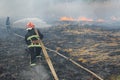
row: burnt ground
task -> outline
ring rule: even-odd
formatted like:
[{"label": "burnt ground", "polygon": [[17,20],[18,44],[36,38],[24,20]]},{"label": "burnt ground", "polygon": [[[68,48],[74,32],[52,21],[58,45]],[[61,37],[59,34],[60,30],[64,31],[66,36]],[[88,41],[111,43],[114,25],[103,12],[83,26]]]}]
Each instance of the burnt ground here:
[{"label": "burnt ground", "polygon": [[[12,34],[11,35],[7,34],[3,36],[5,37],[3,38],[1,38],[0,41],[1,41],[0,46],[1,46],[0,51],[0,80],[32,80],[34,78],[36,80],[53,80],[53,78],[47,65],[44,59],[40,62],[39,66],[31,67],[29,65],[29,60],[30,56],[29,55],[27,51],[26,53],[26,46],[24,41],[25,40]],[[53,63],[54,66],[60,80],[64,79],[65,80],[73,80],[73,77],[76,76],[75,79],[78,80],[80,79],[79,75],[85,74],[81,73],[77,70],[78,68],[70,63],[71,62],[67,61],[56,55],[51,53],[52,52],[47,52],[51,55]],[[38,73],[41,75],[35,75],[37,71],[39,71]],[[61,53],[65,53],[67,52],[63,52]],[[80,71],[84,72],[83,70]],[[90,78],[89,75],[88,78]],[[70,55],[65,55],[68,56]],[[12,37],[9,37],[10,36]],[[47,70],[44,70],[45,69]],[[40,76],[42,77],[39,77]],[[84,77],[83,78],[84,80]]]},{"label": "burnt ground", "polygon": [[[119,29],[115,30],[111,29],[105,29],[97,27],[73,25],[68,25],[66,26],[61,24],[61,25],[50,28],[46,30],[42,30],[42,31],[44,35],[45,36],[43,41],[46,47],[56,50],[62,54],[74,60],[80,64],[94,72],[105,80],[119,80],[120,78],[120,49],[119,51],[120,45],[120,31]],[[0,80],[49,80],[53,80],[53,78],[47,65],[44,59],[36,66],[34,67],[30,67],[29,64],[29,59],[30,57],[25,50],[27,47],[25,44],[24,39],[21,38],[12,34],[5,34],[0,37]],[[93,76],[70,62],[57,55],[53,52],[48,51],[48,55],[49,54],[51,58],[57,74],[60,80],[98,80]],[[0,31],[2,34],[5,32],[4,29]]]}]

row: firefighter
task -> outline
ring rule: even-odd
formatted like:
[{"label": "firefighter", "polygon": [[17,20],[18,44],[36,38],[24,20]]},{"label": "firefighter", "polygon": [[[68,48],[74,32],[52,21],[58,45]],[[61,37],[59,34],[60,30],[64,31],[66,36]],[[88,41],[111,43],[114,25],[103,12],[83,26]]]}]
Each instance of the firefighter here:
[{"label": "firefighter", "polygon": [[41,49],[42,49],[40,44],[39,39],[43,39],[43,34],[41,34],[41,32],[37,29],[39,36],[36,34],[35,29],[35,25],[31,22],[30,21],[27,25],[27,29],[26,30],[28,31],[25,36],[25,41],[28,46],[28,50],[29,50],[31,56],[30,65],[32,66],[36,65],[36,59],[37,57],[41,57]]},{"label": "firefighter", "polygon": [[6,22],[6,24],[7,32],[10,33],[11,26],[10,25],[10,17],[7,17]]}]

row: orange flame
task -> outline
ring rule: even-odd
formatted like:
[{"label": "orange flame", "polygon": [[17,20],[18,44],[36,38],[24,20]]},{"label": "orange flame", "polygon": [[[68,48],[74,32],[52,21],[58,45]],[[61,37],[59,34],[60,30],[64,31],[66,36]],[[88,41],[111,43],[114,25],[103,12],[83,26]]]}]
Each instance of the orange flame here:
[{"label": "orange flame", "polygon": [[111,19],[117,21],[115,20],[119,20],[114,16],[112,16]]},{"label": "orange flame", "polygon": [[98,19],[97,22],[105,22],[105,20],[103,19]]},{"label": "orange flame", "polygon": [[71,17],[64,17],[66,16],[62,17],[61,16],[60,21],[73,21],[75,20]]},{"label": "orange flame", "polygon": [[80,17],[76,20],[79,21],[93,21],[93,19],[88,18],[84,17]]},{"label": "orange flame", "polygon": [[93,21],[93,19],[88,18],[84,17],[80,17],[77,19],[71,18],[73,17],[69,17],[63,16],[65,17],[61,17],[60,20],[61,21]]},{"label": "orange flame", "polygon": [[[63,17],[60,18],[60,21],[89,21],[93,22],[91,21],[101,22],[105,22],[105,20],[104,19],[100,19],[94,20],[90,18],[85,17],[83,16],[76,19],[75,18],[63,16]],[[115,19],[117,18],[113,17],[114,20],[117,20]]]}]

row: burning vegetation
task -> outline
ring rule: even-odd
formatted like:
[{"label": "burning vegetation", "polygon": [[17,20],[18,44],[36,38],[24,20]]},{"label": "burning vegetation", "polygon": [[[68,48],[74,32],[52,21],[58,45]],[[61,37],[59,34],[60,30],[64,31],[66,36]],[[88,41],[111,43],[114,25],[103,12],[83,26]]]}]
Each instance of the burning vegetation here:
[{"label": "burning vegetation", "polygon": [[[120,49],[119,51],[120,45],[119,46],[120,40],[120,29],[114,29],[92,25],[82,25],[82,23],[70,22],[66,22],[66,21],[61,23],[61,22],[56,23],[55,22],[56,26],[50,27],[48,31],[48,29],[40,29],[44,35],[45,37],[43,41],[44,41],[45,46],[54,50],[55,50],[69,58],[74,60],[85,67],[94,72],[105,80],[119,80],[120,72]],[[11,34],[12,37],[8,37],[11,36],[6,32],[6,34],[2,35],[0,39],[1,43],[0,42],[0,47],[2,47],[0,50],[0,57],[1,55],[0,62],[0,79],[3,80],[10,80],[8,79],[15,80],[30,80],[34,79],[47,80],[53,80],[53,78],[46,62],[44,59],[36,67],[32,68],[29,65],[29,56],[27,55],[25,50],[26,46],[23,39],[20,37],[13,34]],[[62,79],[67,80],[99,80],[87,72],[61,57],[55,54],[54,52],[48,51],[49,54],[59,79],[62,80]],[[18,30],[23,33],[26,33],[21,29],[16,29],[16,33]],[[7,29],[1,29],[0,28],[1,32],[5,32],[6,30]],[[66,24],[70,23],[69,24],[69,25]]]},{"label": "burning vegetation", "polygon": [[88,21],[93,22],[91,21],[97,22],[101,22],[114,21],[119,21],[120,20],[119,16],[118,18],[114,16],[110,17],[109,20],[101,19],[103,18],[96,19],[88,18],[83,16],[76,18],[64,16],[62,18],[61,16],[59,20],[62,21],[79,21],[77,22],[82,21],[90,22]]},{"label": "burning vegetation", "polygon": [[[47,48],[48,53],[53,63],[53,65],[58,76],[59,80],[120,80],[120,23],[120,10],[119,12],[120,4],[120,0],[48,0],[21,0],[8,2],[7,0],[1,0],[0,5],[1,12],[0,13],[0,50],[0,80],[55,80],[43,56],[42,59],[37,59],[37,66],[32,67],[31,68],[29,64],[30,60],[30,56],[24,41],[24,36],[26,32],[25,27],[26,23],[31,20],[32,22],[36,24],[36,28],[40,29],[44,36],[43,42]],[[71,63],[72,61],[83,66],[87,69],[99,76],[97,77],[93,76],[90,72]],[[9,15],[14,18],[12,25],[9,21],[11,19],[7,16],[6,25],[4,25],[5,21],[3,16]],[[57,53],[64,55],[64,58],[60,57]],[[38,17],[36,18],[25,18],[26,17]],[[51,23],[50,25],[45,22]],[[52,49],[51,52],[48,48]],[[19,19],[23,18],[25,19]]]}]

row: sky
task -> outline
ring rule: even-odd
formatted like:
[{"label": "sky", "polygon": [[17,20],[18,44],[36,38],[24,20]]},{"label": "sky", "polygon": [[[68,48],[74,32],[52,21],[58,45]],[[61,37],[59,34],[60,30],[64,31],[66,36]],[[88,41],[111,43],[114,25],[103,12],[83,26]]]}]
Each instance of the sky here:
[{"label": "sky", "polygon": [[85,16],[85,17],[97,19],[97,18],[110,19],[112,17],[120,17],[120,0],[0,0],[0,17],[6,16],[17,17],[21,16],[22,17],[38,17],[42,19],[49,20],[54,20],[58,19],[63,16],[72,17],[77,18],[81,16]]}]

